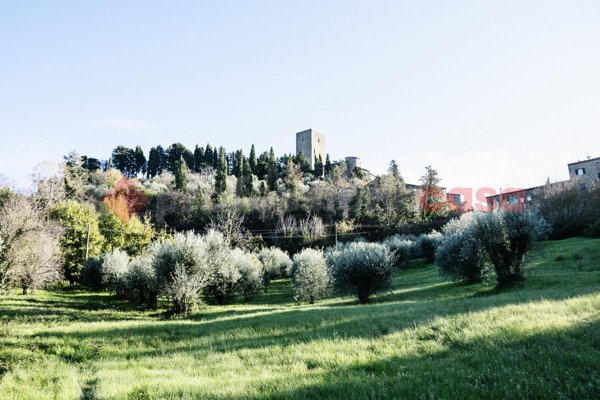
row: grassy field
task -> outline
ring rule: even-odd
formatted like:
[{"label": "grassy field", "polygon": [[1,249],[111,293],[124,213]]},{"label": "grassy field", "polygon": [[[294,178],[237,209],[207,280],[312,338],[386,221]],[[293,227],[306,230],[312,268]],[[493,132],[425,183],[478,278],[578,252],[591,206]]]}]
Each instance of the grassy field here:
[{"label": "grassy field", "polygon": [[392,292],[380,295],[367,305],[358,305],[352,298],[333,298],[313,306],[295,304],[289,281],[275,281],[268,293],[249,305],[211,306],[182,318],[167,317],[164,311],[135,310],[106,294],[77,291],[39,292],[30,296],[13,295],[0,299],[0,399],[213,399],[380,399],[384,398],[433,399],[600,399],[600,240],[572,239],[542,244],[529,259],[526,282],[520,286],[496,293],[492,282],[471,286],[441,280],[435,266],[416,262],[397,275]]}]

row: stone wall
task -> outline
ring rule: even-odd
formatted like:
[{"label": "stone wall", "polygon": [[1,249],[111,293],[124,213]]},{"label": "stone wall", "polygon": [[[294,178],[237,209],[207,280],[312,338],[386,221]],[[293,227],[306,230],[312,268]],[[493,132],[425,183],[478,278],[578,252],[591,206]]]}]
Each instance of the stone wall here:
[{"label": "stone wall", "polygon": [[579,177],[585,177],[595,179],[600,179],[600,158],[591,159],[568,164],[570,178]]}]

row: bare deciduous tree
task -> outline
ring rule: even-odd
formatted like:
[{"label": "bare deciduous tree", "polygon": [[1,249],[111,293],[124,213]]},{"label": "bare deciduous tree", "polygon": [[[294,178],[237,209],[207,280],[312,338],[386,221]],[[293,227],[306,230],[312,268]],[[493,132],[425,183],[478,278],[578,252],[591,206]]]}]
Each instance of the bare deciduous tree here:
[{"label": "bare deciduous tree", "polygon": [[39,288],[50,282],[60,279],[61,275],[61,260],[59,248],[60,228],[43,217],[40,211],[36,209],[28,199],[19,196],[15,196],[7,201],[0,211],[0,289],[5,290],[13,286],[18,286],[22,288],[25,295],[30,288]]}]

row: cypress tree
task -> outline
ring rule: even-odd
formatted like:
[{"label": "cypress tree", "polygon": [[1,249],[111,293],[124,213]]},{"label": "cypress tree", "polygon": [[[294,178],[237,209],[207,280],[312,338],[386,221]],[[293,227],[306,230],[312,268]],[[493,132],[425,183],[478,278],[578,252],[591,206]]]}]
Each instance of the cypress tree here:
[{"label": "cypress tree", "polygon": [[252,195],[253,191],[253,176],[249,160],[245,159],[242,173],[244,184],[244,191],[247,196],[248,196]]},{"label": "cypress tree", "polygon": [[225,150],[222,146],[218,151],[218,164],[215,182],[215,192],[218,194],[224,193],[226,190],[226,183],[228,167],[227,162],[225,155]]},{"label": "cypress tree", "polygon": [[244,163],[244,158],[242,150],[238,150],[235,154],[233,161],[233,175],[237,177],[237,178],[241,178],[243,173]]},{"label": "cypress tree", "polygon": [[314,172],[315,176],[319,179],[321,179],[323,178],[324,168],[323,161],[321,155],[319,154],[317,158],[316,157]]},{"label": "cypress tree", "polygon": [[156,149],[158,154],[158,166],[157,175],[160,175],[166,168],[166,153],[162,146],[158,145]]},{"label": "cypress tree", "polygon": [[208,142],[205,148],[204,159],[204,166],[210,166],[214,168],[213,161],[213,151],[211,146]]},{"label": "cypress tree", "polygon": [[152,147],[150,150],[147,165],[147,177],[149,178],[157,176],[159,174],[160,162],[160,156],[158,151],[156,148]]},{"label": "cypress tree", "polygon": [[267,182],[269,190],[272,191],[277,189],[277,163],[274,152],[273,148],[271,147],[268,160],[267,171]]},{"label": "cypress tree", "polygon": [[330,176],[332,169],[332,165],[329,154],[327,154],[326,157],[325,167],[324,168],[325,176],[328,177]]},{"label": "cypress tree", "polygon": [[187,165],[182,155],[179,160],[174,163],[175,187],[179,190],[183,190],[186,188],[188,180],[187,176],[188,170]]},{"label": "cypress tree", "polygon": [[[213,168],[218,169],[220,166],[220,149],[219,151],[216,147],[213,152],[212,162],[213,166]],[[225,161],[226,170],[227,171],[228,171],[228,167],[226,162]],[[226,156],[223,148],[223,155],[226,159]],[[226,172],[226,173],[227,176],[227,172]]]},{"label": "cypress tree", "polygon": [[137,145],[135,149],[136,176],[139,172],[140,173],[145,176],[147,169],[147,161],[141,146]]},{"label": "cypress tree", "polygon": [[194,171],[199,173],[204,163],[204,150],[203,148],[196,145],[194,152]]},{"label": "cypress tree", "polygon": [[249,166],[252,173],[253,174],[257,174],[257,169],[258,165],[256,153],[255,146],[253,143],[252,145],[249,156]]}]

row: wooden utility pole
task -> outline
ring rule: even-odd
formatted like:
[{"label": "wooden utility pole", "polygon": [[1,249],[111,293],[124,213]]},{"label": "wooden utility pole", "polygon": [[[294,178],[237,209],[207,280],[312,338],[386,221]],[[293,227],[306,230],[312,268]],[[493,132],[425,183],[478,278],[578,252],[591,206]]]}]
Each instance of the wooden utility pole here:
[{"label": "wooden utility pole", "polygon": [[88,224],[87,234],[86,243],[86,251],[85,258],[86,262],[88,260],[89,250],[89,242],[90,238],[91,224]]}]

